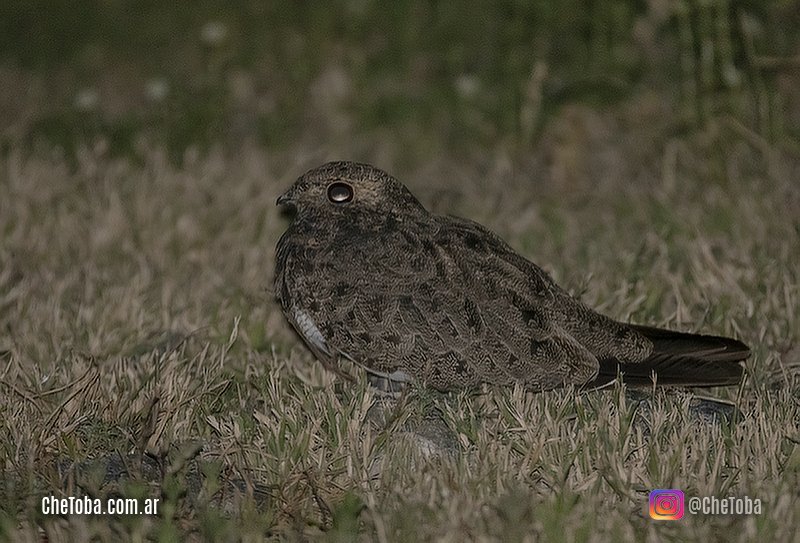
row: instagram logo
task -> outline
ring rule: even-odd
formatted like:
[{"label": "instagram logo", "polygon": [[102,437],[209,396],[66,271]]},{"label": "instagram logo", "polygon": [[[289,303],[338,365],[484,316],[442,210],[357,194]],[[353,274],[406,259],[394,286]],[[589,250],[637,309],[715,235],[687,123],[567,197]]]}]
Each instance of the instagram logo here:
[{"label": "instagram logo", "polygon": [[684,494],[681,490],[673,489],[657,489],[651,491],[649,495],[649,510],[651,518],[657,520],[676,520],[681,519],[684,515]]}]

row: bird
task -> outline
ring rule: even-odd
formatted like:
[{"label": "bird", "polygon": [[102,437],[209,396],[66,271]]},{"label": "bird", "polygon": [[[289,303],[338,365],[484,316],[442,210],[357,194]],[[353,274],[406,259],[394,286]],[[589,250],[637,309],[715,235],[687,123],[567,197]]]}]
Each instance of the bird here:
[{"label": "bird", "polygon": [[701,387],[736,385],[742,381],[750,348],[739,340],[621,322],[597,312],[563,290],[544,270],[518,253],[497,235],[475,221],[430,213],[402,182],[379,168],[364,163],[337,161],[314,168],[299,177],[275,202],[294,216],[276,246],[274,294],[285,316],[316,358],[328,369],[353,379],[343,366],[363,368],[371,382],[395,392],[413,384],[446,392],[475,389],[483,385],[514,386],[537,392],[571,386],[596,388],[620,378],[631,386],[663,385]]}]

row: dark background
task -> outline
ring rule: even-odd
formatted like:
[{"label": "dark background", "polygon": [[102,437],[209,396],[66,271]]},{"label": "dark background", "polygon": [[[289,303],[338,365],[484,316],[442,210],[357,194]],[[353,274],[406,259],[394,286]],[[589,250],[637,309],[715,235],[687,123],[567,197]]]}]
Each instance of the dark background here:
[{"label": "dark background", "polygon": [[178,163],[187,149],[203,151],[216,144],[236,148],[246,139],[276,150],[303,139],[319,146],[334,138],[351,140],[356,154],[374,155],[377,137],[405,163],[418,163],[440,154],[470,156],[502,143],[522,155],[531,151],[555,115],[574,103],[601,110],[642,100],[641,110],[659,103],[660,113],[642,111],[641,118],[656,118],[661,136],[697,130],[726,115],[757,136],[798,150],[800,135],[798,48],[800,41],[800,5],[797,1],[715,0],[706,1],[628,0],[497,2],[371,2],[367,1],[301,2],[161,2],[8,0],[0,5],[0,135],[4,149],[19,141],[30,147],[54,145],[70,157],[78,146],[104,140],[110,153],[135,156],[142,141],[166,147]]}]

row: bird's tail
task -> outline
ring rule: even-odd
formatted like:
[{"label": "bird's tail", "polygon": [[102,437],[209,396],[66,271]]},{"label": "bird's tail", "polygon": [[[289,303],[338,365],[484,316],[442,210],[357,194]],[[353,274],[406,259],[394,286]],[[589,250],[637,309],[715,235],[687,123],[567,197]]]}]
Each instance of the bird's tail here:
[{"label": "bird's tail", "polygon": [[651,386],[654,382],[659,385],[702,387],[736,385],[742,381],[744,369],[741,363],[749,357],[750,349],[743,343],[737,340],[724,337],[678,332],[652,327],[636,325],[628,325],[652,341],[654,348],[652,354],[642,362],[634,364],[619,363],[615,358],[600,360],[600,369],[597,377],[590,386],[598,387],[613,381],[619,373],[626,384],[637,386]]}]

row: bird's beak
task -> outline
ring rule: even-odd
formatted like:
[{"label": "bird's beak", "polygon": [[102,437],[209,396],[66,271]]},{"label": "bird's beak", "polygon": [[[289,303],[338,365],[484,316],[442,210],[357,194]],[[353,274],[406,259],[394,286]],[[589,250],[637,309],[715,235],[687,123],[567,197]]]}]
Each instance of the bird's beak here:
[{"label": "bird's beak", "polygon": [[292,190],[291,188],[276,199],[276,206],[285,206],[294,204]]}]

